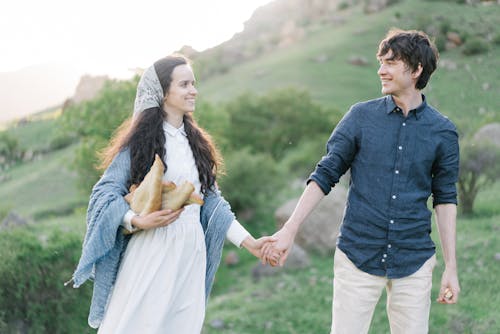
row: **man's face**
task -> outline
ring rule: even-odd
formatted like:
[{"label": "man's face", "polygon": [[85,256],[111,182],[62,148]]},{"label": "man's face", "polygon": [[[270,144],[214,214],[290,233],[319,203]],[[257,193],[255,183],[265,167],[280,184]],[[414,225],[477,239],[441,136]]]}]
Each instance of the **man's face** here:
[{"label": "man's face", "polygon": [[416,90],[415,85],[418,78],[421,72],[421,65],[416,71],[412,72],[408,66],[400,59],[395,59],[392,50],[389,50],[386,54],[379,57],[378,58],[380,65],[379,69],[377,72],[380,78],[382,86],[382,93],[386,95],[392,95],[397,97],[401,97],[407,93],[412,92]]}]

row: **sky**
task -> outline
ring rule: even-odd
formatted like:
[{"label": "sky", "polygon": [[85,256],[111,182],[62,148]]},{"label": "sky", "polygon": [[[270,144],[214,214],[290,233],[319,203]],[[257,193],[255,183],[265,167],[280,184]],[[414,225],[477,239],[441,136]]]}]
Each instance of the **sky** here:
[{"label": "sky", "polygon": [[215,46],[229,39],[236,33],[242,31],[244,22],[249,19],[256,8],[272,1],[268,0],[128,0],[16,0],[3,2],[0,6],[0,72],[12,72],[33,65],[48,63],[57,63],[70,65],[85,74],[98,75],[104,74],[119,78],[125,78],[133,74],[131,69],[138,67],[145,68],[161,57],[179,49],[184,45],[189,45],[199,51]]}]

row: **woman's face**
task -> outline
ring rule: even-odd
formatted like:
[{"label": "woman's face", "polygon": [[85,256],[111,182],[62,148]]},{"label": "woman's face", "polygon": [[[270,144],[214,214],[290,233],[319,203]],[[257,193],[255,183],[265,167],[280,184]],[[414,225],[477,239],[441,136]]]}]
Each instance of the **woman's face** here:
[{"label": "woman's face", "polygon": [[184,64],[175,67],[171,75],[172,79],[168,92],[166,94],[164,102],[164,109],[169,116],[182,116],[187,113],[195,111],[195,101],[197,94],[197,90],[195,87],[195,79],[194,74],[190,65]]}]

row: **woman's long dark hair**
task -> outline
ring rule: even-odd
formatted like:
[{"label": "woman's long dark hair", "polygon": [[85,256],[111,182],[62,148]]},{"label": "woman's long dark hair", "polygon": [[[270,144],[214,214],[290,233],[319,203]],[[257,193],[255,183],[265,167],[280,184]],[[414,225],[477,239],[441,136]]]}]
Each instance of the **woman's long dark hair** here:
[{"label": "woman's long dark hair", "polygon": [[[130,151],[131,161],[131,184],[138,184],[143,180],[153,163],[155,154],[159,155],[167,168],[164,158],[168,153],[165,149],[165,136],[163,128],[163,123],[166,118],[166,113],[162,108],[156,107],[144,110],[133,120],[129,119],[123,123],[109,145],[101,155],[102,162],[99,168],[104,169],[109,165],[116,154],[121,150],[128,147]],[[210,136],[200,127],[190,114],[185,114],[184,119],[184,126],[199,174],[202,192],[206,193],[215,183],[217,172],[222,164],[222,159]],[[170,89],[171,75],[176,66],[189,63],[188,59],[180,55],[173,55],[161,59],[154,64],[155,69],[165,94]]]}]

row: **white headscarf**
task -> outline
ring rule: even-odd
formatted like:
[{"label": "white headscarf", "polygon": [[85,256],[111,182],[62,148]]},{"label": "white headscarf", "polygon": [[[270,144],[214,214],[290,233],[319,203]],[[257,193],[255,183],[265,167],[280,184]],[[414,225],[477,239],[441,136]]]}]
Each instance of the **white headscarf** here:
[{"label": "white headscarf", "polygon": [[139,114],[141,112],[148,108],[157,107],[161,108],[163,104],[164,96],[162,87],[156,72],[154,66],[150,66],[149,68],[145,70],[138,84],[137,89],[136,96],[134,104],[134,112],[133,117],[136,118]]}]

